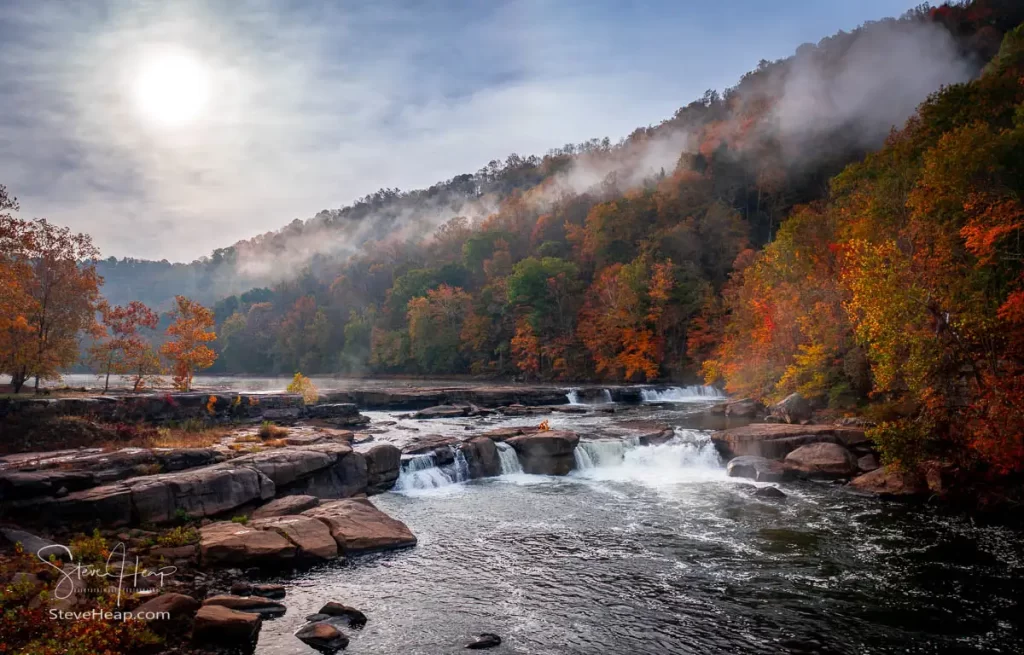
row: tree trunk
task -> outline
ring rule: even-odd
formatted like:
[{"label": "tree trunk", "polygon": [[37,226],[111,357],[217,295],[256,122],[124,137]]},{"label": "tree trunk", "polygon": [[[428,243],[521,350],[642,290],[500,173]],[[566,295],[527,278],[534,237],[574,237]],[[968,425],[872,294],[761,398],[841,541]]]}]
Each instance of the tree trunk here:
[{"label": "tree trunk", "polygon": [[19,394],[27,378],[24,372],[17,372],[12,375],[12,385],[14,394]]}]

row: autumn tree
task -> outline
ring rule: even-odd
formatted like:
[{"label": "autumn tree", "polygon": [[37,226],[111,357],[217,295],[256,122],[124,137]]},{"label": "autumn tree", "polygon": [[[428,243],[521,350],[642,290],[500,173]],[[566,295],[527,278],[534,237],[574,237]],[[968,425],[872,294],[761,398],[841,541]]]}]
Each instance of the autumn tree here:
[{"label": "autumn tree", "polygon": [[428,290],[425,296],[410,299],[408,303],[409,341],[411,355],[423,372],[448,372],[456,369],[459,355],[460,336],[464,321],[470,309],[471,299],[468,293],[459,288],[443,284],[434,289]]},{"label": "autumn tree", "polygon": [[170,360],[175,387],[183,391],[190,391],[196,371],[210,367],[216,359],[216,354],[207,344],[217,338],[214,331],[215,321],[212,311],[191,299],[179,295],[175,297],[175,307],[172,313],[172,323],[167,329],[166,333],[170,339],[161,347],[161,353]]},{"label": "autumn tree", "polygon": [[140,301],[133,301],[123,306],[111,306],[105,302],[100,302],[101,326],[103,336],[97,339],[89,349],[90,359],[96,367],[98,373],[104,376],[104,392],[108,391],[110,375],[131,375],[133,379],[133,391],[137,392],[149,376],[159,373],[159,369],[154,362],[154,353],[151,345],[140,333],[141,328],[156,329],[159,319],[159,315]]},{"label": "autumn tree", "polygon": [[11,375],[13,389],[18,393],[28,378],[35,377],[37,390],[40,380],[58,377],[60,369],[73,365],[79,358],[79,335],[96,328],[95,313],[99,297],[99,286],[102,282],[92,261],[99,255],[88,235],[72,233],[68,228],[57,226],[44,219],[28,221],[15,218],[9,213],[18,206],[3,190],[0,194],[0,266],[4,281],[0,283],[0,301],[10,310],[0,322],[2,333],[0,340],[0,369]]}]

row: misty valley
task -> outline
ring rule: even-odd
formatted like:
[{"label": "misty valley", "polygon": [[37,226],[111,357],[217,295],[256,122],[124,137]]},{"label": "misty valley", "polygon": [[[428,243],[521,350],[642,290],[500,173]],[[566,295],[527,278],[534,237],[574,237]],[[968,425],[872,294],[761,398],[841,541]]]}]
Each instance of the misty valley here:
[{"label": "misty valley", "polygon": [[[509,2],[451,7],[243,2],[231,11],[206,3],[39,3],[0,9],[1,115],[0,200],[0,654],[271,655],[494,652],[545,655],[608,653],[1024,653],[1024,4],[1013,0],[834,6],[721,7],[581,8]],[[664,119],[617,138],[578,139],[592,128],[620,135],[635,106],[651,119],[755,51],[757,64],[730,88],[708,90]],[[513,153],[462,175],[489,157],[494,144],[514,144]]]}]

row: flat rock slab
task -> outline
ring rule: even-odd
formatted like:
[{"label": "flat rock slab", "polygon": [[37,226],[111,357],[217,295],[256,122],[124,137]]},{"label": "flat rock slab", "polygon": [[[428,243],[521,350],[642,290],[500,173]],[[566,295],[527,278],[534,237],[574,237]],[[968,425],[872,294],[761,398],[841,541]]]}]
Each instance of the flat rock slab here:
[{"label": "flat rock slab", "polygon": [[338,555],[338,546],[329,528],[322,521],[306,516],[282,516],[251,521],[248,527],[256,529],[273,531],[284,537],[298,548],[297,556],[310,559],[335,559]]},{"label": "flat rock slab", "polygon": [[314,518],[326,524],[340,549],[345,555],[377,550],[386,550],[414,546],[417,540],[406,525],[382,512],[365,499],[347,499],[327,502],[302,514]]},{"label": "flat rock slab", "polygon": [[203,602],[202,606],[221,606],[238,611],[256,613],[266,617],[278,617],[284,615],[287,609],[285,605],[276,601],[260,596],[239,596],[224,594],[206,598]]},{"label": "flat rock slab", "polygon": [[232,522],[218,522],[200,528],[200,559],[202,564],[230,566],[239,565],[285,564],[294,560],[298,549],[291,541],[274,531],[257,529]]},{"label": "flat rock slab", "polygon": [[299,514],[304,511],[317,506],[320,501],[317,497],[306,495],[290,495],[277,498],[258,508],[252,512],[251,517],[255,519]]},{"label": "flat rock slab", "polygon": [[849,447],[867,442],[863,428],[823,425],[753,424],[744,426],[720,431],[711,434],[711,438],[719,452],[728,457],[736,457],[745,455],[765,457],[771,459],[782,459],[790,452],[804,445],[812,443],[836,443]]}]

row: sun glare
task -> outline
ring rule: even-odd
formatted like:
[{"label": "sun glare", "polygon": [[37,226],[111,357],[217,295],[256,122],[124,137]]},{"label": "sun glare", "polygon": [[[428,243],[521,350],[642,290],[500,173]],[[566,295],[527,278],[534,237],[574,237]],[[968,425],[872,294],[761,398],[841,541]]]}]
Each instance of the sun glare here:
[{"label": "sun glare", "polygon": [[136,102],[141,112],[147,119],[163,125],[174,126],[190,122],[197,118],[206,104],[209,93],[209,81],[207,72],[200,60],[188,53],[177,52],[159,55],[145,62],[141,68],[135,87]]}]

